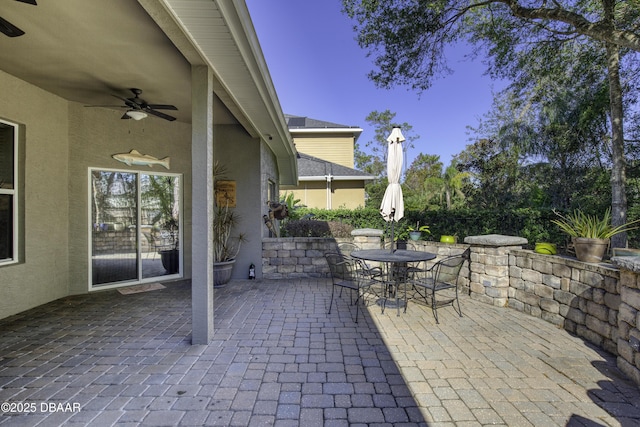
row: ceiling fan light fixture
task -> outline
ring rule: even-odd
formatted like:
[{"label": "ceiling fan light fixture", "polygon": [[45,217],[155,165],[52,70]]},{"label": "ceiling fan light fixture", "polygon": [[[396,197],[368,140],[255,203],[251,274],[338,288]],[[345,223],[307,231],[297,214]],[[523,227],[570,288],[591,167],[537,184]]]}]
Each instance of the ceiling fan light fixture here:
[{"label": "ceiling fan light fixture", "polygon": [[129,110],[131,111],[127,111],[125,114],[131,118],[137,121],[141,120],[147,117],[148,116],[145,112],[141,111],[133,110]]}]

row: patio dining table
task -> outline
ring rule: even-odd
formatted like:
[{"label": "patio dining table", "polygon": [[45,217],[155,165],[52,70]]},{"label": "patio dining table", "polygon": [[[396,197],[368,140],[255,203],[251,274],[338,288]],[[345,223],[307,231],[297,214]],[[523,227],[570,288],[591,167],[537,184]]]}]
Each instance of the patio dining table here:
[{"label": "patio dining table", "polygon": [[[386,267],[384,270],[386,273],[383,279],[385,286],[388,290],[378,303],[382,306],[383,313],[390,299],[387,294],[392,297],[394,305],[397,309],[397,316],[400,316],[400,306],[406,306],[407,301],[406,282],[401,275],[393,274],[394,271],[393,264],[399,264],[416,263],[431,260],[436,258],[436,254],[430,252],[422,251],[399,249],[392,250],[388,249],[373,249],[371,250],[360,250],[351,252],[352,257],[366,261],[371,261],[383,263]],[[400,300],[398,291],[400,285],[404,285],[404,301]]]}]

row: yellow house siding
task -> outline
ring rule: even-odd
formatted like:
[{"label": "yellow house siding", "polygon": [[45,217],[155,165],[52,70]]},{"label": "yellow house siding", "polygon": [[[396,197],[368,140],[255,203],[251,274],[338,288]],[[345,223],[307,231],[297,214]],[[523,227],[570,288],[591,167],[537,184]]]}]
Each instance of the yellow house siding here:
[{"label": "yellow house siding", "polygon": [[333,134],[324,134],[321,136],[298,136],[293,132],[293,140],[297,151],[338,164],[354,169],[354,140],[353,136],[344,136]]},{"label": "yellow house siding", "polygon": [[364,190],[362,181],[332,181],[332,209],[344,208],[353,209],[364,206]]},{"label": "yellow house siding", "polygon": [[285,194],[294,194],[294,199],[300,200],[300,204],[304,205],[310,208],[327,209],[336,209],[340,208],[353,209],[364,206],[364,199],[365,193],[362,181],[331,181],[331,190],[328,198],[327,185],[326,181],[302,181],[297,188],[283,188],[280,193],[281,197]]}]

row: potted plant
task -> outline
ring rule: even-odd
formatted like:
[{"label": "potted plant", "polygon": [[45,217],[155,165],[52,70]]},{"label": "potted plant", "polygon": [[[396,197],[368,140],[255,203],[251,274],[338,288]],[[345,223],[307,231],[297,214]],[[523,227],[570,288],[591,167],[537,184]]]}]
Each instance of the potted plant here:
[{"label": "potted plant", "polygon": [[[152,228],[145,236],[148,241],[159,254],[163,265],[168,274],[174,274],[178,272],[180,255],[179,244],[179,237],[180,233],[177,200],[175,196],[175,191],[178,183],[175,177],[159,175],[149,175],[142,194],[144,208],[148,212],[153,212],[150,222]],[[159,230],[159,236],[154,232]]]},{"label": "potted plant", "polygon": [[422,232],[429,234],[430,234],[430,230],[428,225],[419,226],[419,221],[417,221],[415,229],[411,226],[407,227],[407,230],[409,234],[410,239],[415,241],[419,240],[422,236]]},{"label": "potted plant", "polygon": [[179,270],[179,237],[178,239],[179,231],[179,227],[177,219],[171,217],[161,224],[162,235],[168,244],[168,248],[160,250],[159,252],[162,264],[168,274],[176,274]]},{"label": "potted plant", "polygon": [[576,210],[571,214],[565,216],[554,210],[554,212],[559,218],[551,221],[563,231],[569,235],[572,239],[578,260],[586,262],[601,262],[608,247],[610,238],[616,234],[636,229],[640,219],[615,227],[611,223],[611,214],[610,209],[607,209],[603,217],[599,218],[594,215],[588,215],[580,210]]},{"label": "potted plant", "polygon": [[452,235],[442,235],[440,239],[440,242],[443,243],[451,244],[455,244],[457,239],[456,236]]},{"label": "potted plant", "polygon": [[[213,226],[213,265],[214,287],[220,287],[228,283],[231,278],[231,273],[241,246],[242,242],[246,240],[244,234],[241,233],[236,236],[232,236],[232,232],[236,228],[240,221],[240,217],[227,203],[223,205],[216,204],[214,211]],[[226,167],[218,163],[214,167],[214,180],[221,178],[226,171]]]}]

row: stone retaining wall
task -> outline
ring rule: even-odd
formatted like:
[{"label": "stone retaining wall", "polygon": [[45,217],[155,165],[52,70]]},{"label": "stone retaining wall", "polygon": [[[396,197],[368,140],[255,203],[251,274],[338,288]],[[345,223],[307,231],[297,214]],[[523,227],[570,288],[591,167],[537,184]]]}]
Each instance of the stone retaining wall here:
[{"label": "stone retaining wall", "polygon": [[618,313],[620,305],[619,283],[620,271],[614,265],[605,263],[597,264],[580,262],[573,258],[545,255],[523,250],[512,250],[509,256],[509,292],[508,305],[512,308],[543,319],[561,327],[614,354],[618,354],[617,348],[618,334]]},{"label": "stone retaining wall", "polygon": [[[338,244],[342,242],[355,242],[361,249],[379,249],[381,245],[380,237],[359,235],[354,235],[354,239],[346,238],[315,238],[311,237],[283,238],[264,238],[262,246],[262,274],[264,279],[283,279],[313,277],[329,277],[329,269],[324,257],[325,252],[336,251]],[[417,249],[438,254],[438,256],[432,263],[443,257],[463,253],[469,245],[453,244],[447,244],[435,242],[418,241],[413,243]],[[467,264],[465,264],[461,273],[460,286],[468,289],[469,285]]]},{"label": "stone retaining wall", "polygon": [[618,367],[638,384],[640,384],[640,257],[618,257],[613,259],[614,263],[620,267],[620,279],[619,283],[620,297],[620,304],[618,312],[618,329],[617,352],[618,356],[617,363]]}]

